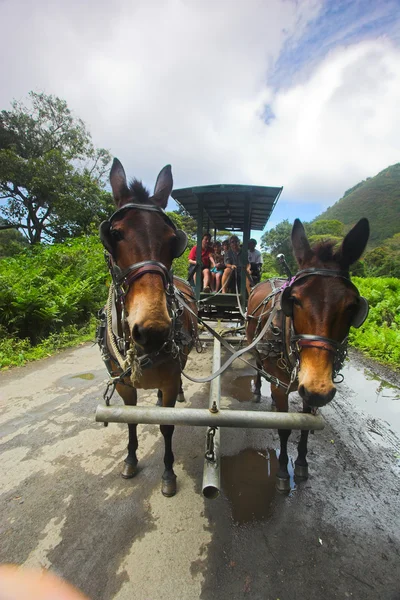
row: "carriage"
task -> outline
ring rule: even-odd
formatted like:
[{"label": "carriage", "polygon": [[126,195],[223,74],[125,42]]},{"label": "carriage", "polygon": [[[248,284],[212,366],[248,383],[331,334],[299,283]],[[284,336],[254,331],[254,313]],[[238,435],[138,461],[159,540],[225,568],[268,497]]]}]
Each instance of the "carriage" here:
[{"label": "carriage", "polygon": [[[106,405],[97,406],[96,420],[102,422],[123,422],[129,425],[128,455],[121,475],[127,479],[137,474],[137,424],[159,424],[165,441],[164,470],[161,491],[166,497],[176,494],[176,476],[173,469],[172,437],[175,425],[207,426],[203,489],[204,497],[215,498],[220,490],[220,427],[250,427],[278,429],[280,440],[279,468],[276,485],[280,491],[289,491],[287,442],[292,428],[301,430],[294,475],[304,479],[308,478],[307,443],[309,430],[323,429],[324,422],[317,410],[332,400],[336,391],[335,384],[346,356],[349,327],[360,327],[368,315],[368,304],[351,281],[349,268],[363,253],[369,237],[369,222],[363,217],[347,234],[338,250],[332,242],[310,246],[301,220],[294,221],[291,239],[294,253],[299,269],[292,278],[263,281],[252,290],[246,307],[246,279],[247,247],[251,229],[263,229],[283,188],[223,185],[189,188],[173,191],[173,182],[170,164],[160,170],[152,196],[136,179],[128,186],[124,168],[116,158],[109,175],[117,210],[100,227],[100,237],[105,248],[112,281],[99,344],[110,378],[105,395]],[[243,230],[241,289],[234,294],[208,294],[201,291],[201,241],[204,225],[215,230],[221,227],[234,232]],[[257,371],[256,393],[260,394],[261,376],[271,383],[271,395],[277,412],[220,409],[221,374],[236,359],[243,360]],[[209,408],[175,408],[175,403],[182,400],[182,377],[189,353],[199,342],[198,322],[214,337],[212,374],[201,378],[186,377],[200,383],[210,382]],[[183,254],[187,244],[187,234],[179,230],[164,211],[171,194],[197,222],[197,274],[195,295],[187,282],[173,275],[173,260]],[[237,350],[202,317],[213,318],[243,319],[246,323],[246,344]],[[158,389],[159,406],[137,406],[137,388]],[[298,391],[303,401],[303,413],[288,412],[288,398],[291,391]],[[115,388],[126,406],[109,405]],[[255,352],[256,364],[250,363],[244,355],[251,350]],[[221,367],[221,345],[230,356]],[[233,340],[243,344],[244,336],[235,336]]]},{"label": "carriage", "polygon": [[[175,200],[197,223],[197,272],[195,293],[199,308],[199,312],[204,318],[213,319],[242,320],[246,306],[246,277],[247,249],[251,231],[259,231],[263,230],[271,215],[282,192],[283,187],[275,187],[222,184],[179,189],[172,192],[172,196]],[[239,232],[243,234],[242,255],[242,264],[240,282],[240,288],[229,293],[218,294],[206,293],[201,290],[201,240],[204,230],[216,235],[218,230],[228,231],[235,234]]]}]

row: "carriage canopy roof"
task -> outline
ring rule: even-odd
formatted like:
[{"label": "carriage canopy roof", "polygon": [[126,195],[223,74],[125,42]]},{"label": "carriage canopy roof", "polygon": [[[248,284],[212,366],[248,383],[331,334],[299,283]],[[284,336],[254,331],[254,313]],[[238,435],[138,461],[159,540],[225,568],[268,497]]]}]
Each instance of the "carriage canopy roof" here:
[{"label": "carriage canopy roof", "polygon": [[239,185],[229,185],[221,184],[178,189],[172,192],[172,197],[197,221],[199,214],[199,206],[203,205],[205,216],[210,221],[210,225],[220,230],[243,231],[245,222],[245,214],[248,206],[250,214],[250,230],[263,230],[271,215],[283,188],[279,187],[274,187]]}]

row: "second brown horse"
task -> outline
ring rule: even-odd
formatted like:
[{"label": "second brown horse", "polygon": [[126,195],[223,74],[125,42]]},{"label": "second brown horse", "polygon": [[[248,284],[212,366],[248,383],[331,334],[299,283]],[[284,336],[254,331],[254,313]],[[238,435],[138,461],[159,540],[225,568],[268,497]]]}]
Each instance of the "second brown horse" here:
[{"label": "second brown horse", "polygon": [[[351,326],[359,327],[368,315],[368,304],[350,280],[349,267],[359,259],[365,248],[369,237],[368,219],[361,219],[345,237],[340,248],[335,252],[334,244],[329,242],[321,243],[311,248],[302,223],[296,218],[292,232],[292,246],[299,270],[291,280],[286,282],[282,279],[268,280],[257,285],[250,296],[248,304],[247,340],[250,344],[265,328],[263,339],[256,347],[256,358],[258,367],[268,374],[271,385],[271,395],[278,412],[288,412],[288,393],[297,390],[303,401],[303,412],[310,413],[330,402],[336,393],[334,380],[346,356],[347,338]],[[280,442],[279,468],[277,486],[281,491],[289,490],[287,443],[291,430],[279,430]],[[302,431],[298,448],[298,456],[295,462],[295,475],[300,478],[308,477],[307,450],[308,431]],[[259,373],[255,390],[256,398],[260,398],[261,378]]]}]

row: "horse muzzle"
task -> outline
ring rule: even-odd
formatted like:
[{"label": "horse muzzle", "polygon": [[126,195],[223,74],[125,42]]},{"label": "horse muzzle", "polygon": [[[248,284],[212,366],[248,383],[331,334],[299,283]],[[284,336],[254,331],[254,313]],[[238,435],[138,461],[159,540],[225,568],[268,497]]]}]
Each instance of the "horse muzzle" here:
[{"label": "horse muzzle", "polygon": [[325,393],[318,393],[308,390],[303,384],[299,386],[298,391],[305,404],[312,408],[317,408],[322,407],[328,404],[334,397],[336,393],[336,389],[337,388],[333,387]]},{"label": "horse muzzle", "polygon": [[135,343],[142,348],[145,353],[148,354],[159,351],[169,339],[171,331],[171,326],[160,328],[161,327],[156,328],[151,326],[145,326],[137,323],[133,326],[132,333],[132,338]]}]

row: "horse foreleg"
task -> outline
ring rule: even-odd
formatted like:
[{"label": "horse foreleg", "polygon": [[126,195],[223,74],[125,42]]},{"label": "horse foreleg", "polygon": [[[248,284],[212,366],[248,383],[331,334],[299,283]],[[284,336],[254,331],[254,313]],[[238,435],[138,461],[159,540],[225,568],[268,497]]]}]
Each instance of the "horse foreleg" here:
[{"label": "horse foreleg", "polygon": [[[277,489],[282,492],[286,492],[290,491],[290,479],[288,469],[288,460],[287,445],[288,439],[291,433],[291,430],[279,429],[278,432],[280,440],[279,469],[277,475]],[[288,397],[286,393],[279,388],[271,385],[271,391],[272,397],[276,405],[277,412],[288,412]]]},{"label": "horse foreleg", "polygon": [[[307,444],[308,440],[309,430],[301,430],[300,439],[298,445],[298,454],[297,458],[295,462],[295,476],[300,479],[308,479],[308,464],[306,459],[307,451]],[[307,406],[303,403],[303,413],[311,413],[311,408]]]},{"label": "horse foreleg", "polygon": [[[128,454],[125,459],[123,469],[121,473],[121,476],[126,479],[134,477],[138,470],[137,466],[138,464],[136,453],[138,447],[137,430],[137,424],[128,424],[129,435],[128,448]],[[135,406],[137,403],[137,391],[135,388],[121,385],[117,385],[117,390],[126,405]]]},{"label": "horse foreleg", "polygon": [[[260,402],[261,398],[261,390],[262,382],[261,375],[259,371],[257,371],[257,372],[254,391],[254,402]],[[262,363],[257,360],[256,365],[258,369],[262,369]]]},{"label": "horse foreleg", "polygon": [[[172,448],[172,439],[175,427],[172,425],[160,425],[160,430],[164,438],[165,447],[164,460],[165,469],[162,478],[161,490],[163,495],[167,497],[175,496],[177,487],[176,482],[176,476],[173,469],[174,459]],[[163,407],[174,407],[176,402],[180,387],[180,378],[178,378],[174,384],[169,384],[167,388],[162,388]]]},{"label": "horse foreleg", "polygon": [[177,401],[180,402],[185,402],[185,398],[183,388],[182,382],[182,378],[180,378],[180,383],[179,392],[177,397]]}]

